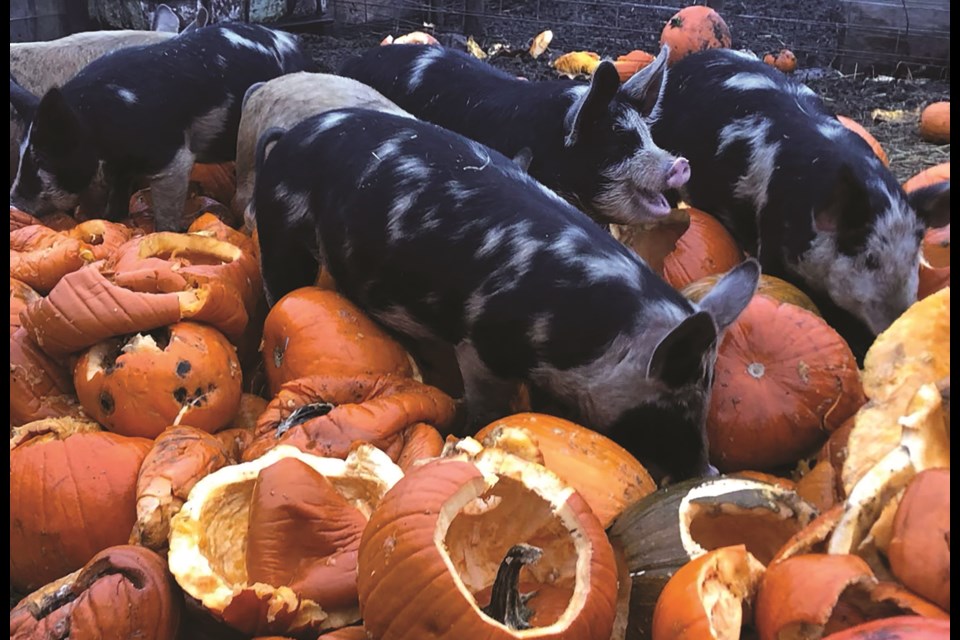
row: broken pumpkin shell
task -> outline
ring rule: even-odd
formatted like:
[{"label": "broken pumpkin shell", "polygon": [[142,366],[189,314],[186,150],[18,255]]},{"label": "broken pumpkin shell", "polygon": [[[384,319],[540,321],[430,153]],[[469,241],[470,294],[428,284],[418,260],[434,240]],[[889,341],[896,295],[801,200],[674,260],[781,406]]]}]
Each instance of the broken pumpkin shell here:
[{"label": "broken pumpkin shell", "polygon": [[255,461],[224,467],[200,480],[193,488],[186,503],[172,520],[168,558],[171,571],[185,593],[198,600],[218,619],[248,635],[287,633],[299,635],[340,627],[360,620],[356,591],[355,555],[363,525],[388,489],[403,475],[384,453],[369,445],[358,445],[344,460],[317,457],[286,446],[276,447]]},{"label": "broken pumpkin shell", "polygon": [[403,438],[403,431],[424,422],[446,431],[454,417],[455,407],[454,401],[437,389],[407,377],[391,376],[354,375],[350,376],[309,376],[285,382],[257,421],[256,438],[243,453],[244,460],[253,460],[277,444],[288,444],[315,455],[343,458],[355,442],[367,442],[390,453],[392,459],[397,460],[400,454],[394,442]]},{"label": "broken pumpkin shell", "polygon": [[20,311],[33,302],[40,299],[42,296],[26,283],[11,277],[10,280],[10,331],[11,335],[21,326]]},{"label": "broken pumpkin shell", "polygon": [[714,549],[741,544],[761,563],[767,564],[789,538],[809,524],[817,515],[816,510],[792,491],[773,484],[745,478],[720,477],[685,481],[660,490],[627,507],[608,529],[611,543],[623,552],[632,581],[630,597],[630,617],[627,628],[627,638],[649,637],[654,606],[668,579],[682,566]]},{"label": "broken pumpkin shell", "polygon": [[769,564],[771,565],[775,563],[797,555],[826,553],[826,547],[830,536],[843,515],[843,505],[837,505],[824,512],[805,527],[792,536],[778,551]]},{"label": "broken pumpkin shell", "polygon": [[195,163],[190,174],[189,181],[198,194],[206,196],[220,203],[228,203],[236,190],[236,178],[235,161],[218,163]]},{"label": "broken pumpkin shell", "polygon": [[29,213],[23,211],[12,205],[10,207],[10,232],[32,225],[41,225],[44,223],[38,218]]},{"label": "broken pumpkin shell", "polygon": [[[369,521],[359,545],[358,588],[365,627],[371,636],[382,640],[417,639],[435,635],[442,629],[446,637],[479,640],[517,638],[607,640],[612,632],[617,594],[617,570],[613,552],[600,525],[580,495],[546,468],[495,448],[482,448],[473,440],[474,448],[416,466],[385,495]],[[519,590],[537,592],[531,598],[520,594]]]},{"label": "broken pumpkin shell", "polygon": [[612,440],[594,431],[560,418],[538,413],[521,413],[497,420],[478,431],[473,437],[487,446],[506,446],[509,450],[511,439],[510,430],[518,430],[529,435],[533,448],[539,451],[542,462],[534,458],[526,458],[545,466],[578,491],[591,508],[603,527],[607,527],[626,506],[654,492],[656,485],[648,472],[634,456]]},{"label": "broken pumpkin shell", "polygon": [[136,638],[142,640],[174,640],[177,636],[182,605],[182,598],[162,558],[152,551],[139,546],[111,546],[94,555],[84,567],[48,585],[24,598],[10,613],[11,640],[64,637],[65,630],[71,640],[100,640],[106,638]]},{"label": "broken pumpkin shell", "polygon": [[166,551],[172,517],[178,513],[193,487],[200,479],[231,463],[230,453],[220,439],[202,430],[188,426],[174,426],[166,429],[156,437],[140,468],[137,481],[136,519],[129,542],[158,551]]},{"label": "broken pumpkin shell", "polygon": [[892,572],[906,587],[944,609],[950,609],[950,469],[931,469],[923,471],[913,478],[907,488],[896,512],[888,553],[889,561]]},{"label": "broken pumpkin shell", "polygon": [[363,313],[358,307],[336,292],[315,287],[304,287],[287,294],[272,307],[264,323],[261,350],[264,360],[271,394],[277,394],[285,382],[307,375],[393,374],[410,377],[415,373],[411,359],[403,347]]},{"label": "broken pumpkin shell", "polygon": [[714,638],[718,640],[739,640],[744,621],[743,612],[754,599],[764,568],[741,544],[716,549],[685,564],[669,580],[658,598],[653,618],[652,640],[678,640],[692,638]]},{"label": "broken pumpkin shell", "polygon": [[11,585],[18,590],[32,590],[81,567],[98,552],[113,545],[125,544],[135,518],[136,480],[138,470],[151,444],[149,440],[122,436],[104,431],[96,423],[65,418],[39,420],[15,429],[10,441],[10,557]]},{"label": "broken pumpkin shell", "polygon": [[587,51],[575,51],[563,54],[553,61],[552,65],[560,74],[570,78],[575,78],[579,76],[590,76],[594,71],[600,62],[600,57],[598,53]]},{"label": "broken pumpkin shell", "polygon": [[[900,430],[898,441],[883,457],[872,466],[849,488],[843,517],[831,537],[828,549],[830,553],[855,553],[886,505],[904,488],[917,473],[926,469],[949,467],[949,435],[946,431],[939,390],[932,384],[926,384],[917,390],[899,419],[894,418]],[[858,436],[856,427],[851,433],[850,446],[854,452],[854,437]],[[844,480],[846,486],[846,467],[855,457],[849,454],[845,463]],[[867,433],[861,433],[859,439],[865,437]],[[908,388],[912,387],[908,380]]]},{"label": "broken pumpkin shell", "polygon": [[913,616],[897,616],[875,620],[826,636],[824,640],[886,640],[890,639],[905,640],[950,640],[950,620],[937,620]]},{"label": "broken pumpkin shell", "polygon": [[762,578],[756,601],[755,621],[760,640],[800,637],[818,638],[873,619],[901,615],[907,611],[890,600],[873,598],[872,593],[878,583],[868,565],[858,556],[810,554],[795,556],[770,565]]},{"label": "broken pumpkin shell", "polygon": [[83,409],[107,429],[121,434],[153,438],[169,426],[184,423],[211,433],[229,424],[238,412],[241,395],[242,377],[235,349],[225,336],[212,327],[192,322],[180,322],[145,334],[110,339],[92,347],[81,355],[74,368],[74,384]]},{"label": "broken pumpkin shell", "polygon": [[612,236],[621,243],[635,252],[656,272],[662,276],[666,257],[676,249],[679,239],[687,232],[691,225],[691,208],[674,208],[668,215],[658,219],[654,222],[637,223],[628,225],[614,224],[608,225]]},{"label": "broken pumpkin shell", "polygon": [[912,305],[886,330],[879,335],[864,358],[863,387],[867,397],[877,402],[890,397],[909,378],[917,374],[924,376],[922,382],[935,382],[950,374],[950,289],[946,288]]},{"label": "broken pumpkin shell", "polygon": [[104,259],[115,251],[132,236],[133,231],[122,225],[102,220],[91,220],[80,224],[68,231],[56,231],[46,226],[31,226],[10,233],[10,274],[42,293],[48,293],[63,276],[97,260]]},{"label": "broken pumpkin shell", "polygon": [[816,451],[826,440],[829,433],[841,426],[864,402],[856,359],[844,339],[821,318],[795,305],[776,301],[763,295],[755,295],[744,311],[726,331],[719,345],[706,424],[712,462],[722,471],[745,469],[768,469],[792,463]]},{"label": "broken pumpkin shell", "polygon": [[113,282],[130,290],[151,293],[164,293],[179,292],[216,281],[237,291],[248,313],[254,309],[261,284],[255,255],[232,243],[199,233],[183,233],[157,232],[133,239],[117,249],[105,267],[105,271],[113,273]]},{"label": "broken pumpkin shell", "polygon": [[20,426],[33,421],[46,418],[67,417],[83,418],[84,414],[74,390],[73,382],[68,369],[48,356],[33,343],[25,329],[20,328],[10,336],[10,416],[11,426]]},{"label": "broken pumpkin shell", "polygon": [[113,337],[148,331],[184,320],[204,322],[222,330],[227,337],[237,339],[243,332],[248,317],[236,290],[218,282],[179,292],[154,294],[135,291],[116,285],[93,264],[65,275],[47,296],[29,305],[21,314],[23,325],[37,345],[46,353],[55,358],[76,352]]}]

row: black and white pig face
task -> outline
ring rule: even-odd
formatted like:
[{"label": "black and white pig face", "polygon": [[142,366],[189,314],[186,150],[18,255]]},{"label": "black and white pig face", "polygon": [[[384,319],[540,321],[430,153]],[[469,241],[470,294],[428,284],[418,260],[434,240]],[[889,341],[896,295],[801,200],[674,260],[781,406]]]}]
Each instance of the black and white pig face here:
[{"label": "black and white pig face", "polygon": [[884,330],[916,301],[921,243],[927,226],[938,227],[949,223],[949,181],[907,193],[893,180],[872,176],[859,179],[849,167],[843,166],[827,205],[813,212],[813,223],[817,234],[809,250],[800,257],[797,271],[811,284],[820,283],[834,302],[863,321],[873,333],[878,334]]},{"label": "black and white pig face", "polygon": [[672,482],[700,476],[717,475],[717,470],[710,464],[706,422],[719,340],[726,329],[742,312],[755,294],[760,274],[759,264],[751,258],[727,273],[698,304],[693,305],[696,310],[661,338],[653,350],[641,388],[634,390],[634,405],[619,416],[608,433],[612,438],[636,456],[660,482]]},{"label": "black and white pig face", "polygon": [[[690,169],[687,159],[673,155],[655,145],[648,126],[656,119],[667,73],[666,62],[670,48],[664,46],[655,60],[621,86],[618,74],[612,63],[606,61],[597,66],[590,86],[572,89],[578,94],[565,119],[565,146],[576,153],[580,161],[574,165],[581,176],[569,175],[564,180],[570,184],[581,183],[580,194],[587,194],[587,201],[577,203],[601,221],[627,224],[653,221],[668,214],[671,210],[663,191],[680,188],[689,179]],[[593,184],[583,183],[593,179]]]},{"label": "black and white pig face", "polygon": [[20,159],[17,174],[10,191],[11,204],[34,215],[44,215],[60,211],[69,211],[79,203],[80,195],[90,184],[98,169],[98,160],[90,134],[65,101],[59,89],[53,87],[39,102],[20,149]]}]

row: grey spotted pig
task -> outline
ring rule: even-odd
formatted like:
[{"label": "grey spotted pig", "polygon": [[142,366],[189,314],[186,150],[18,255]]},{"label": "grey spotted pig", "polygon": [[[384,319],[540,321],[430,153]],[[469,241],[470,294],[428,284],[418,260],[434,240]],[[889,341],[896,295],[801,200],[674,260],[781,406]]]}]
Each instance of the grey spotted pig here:
[{"label": "grey spotted pig", "polygon": [[[344,294],[384,325],[406,337],[455,345],[472,428],[507,414],[514,381],[526,380],[538,391],[561,405],[565,416],[611,436],[637,456],[657,476],[677,480],[710,472],[704,424],[719,334],[738,316],[755,292],[760,269],[752,259],[733,269],[699,304],[693,304],[659,278],[635,253],[500,153],[435,125],[376,111],[348,108],[310,117],[281,136],[258,170],[254,199],[265,289],[270,305],[291,290],[311,284],[322,261]],[[270,131],[260,142],[260,151],[275,135]]]},{"label": "grey spotted pig", "polygon": [[199,29],[153,45],[120,49],[95,60],[62,86],[50,89],[36,102],[15,105],[30,121],[16,178],[11,188],[11,203],[36,215],[74,207],[100,172],[110,192],[105,205],[107,218],[118,219],[126,212],[134,178],[149,179],[158,230],[178,231],[193,162],[222,162],[234,160],[242,99],[251,84],[307,68],[308,62],[291,35],[256,25],[220,24]]},{"label": "grey spotted pig", "polygon": [[255,152],[257,144],[263,133],[272,128],[289,128],[307,117],[333,109],[355,107],[385,111],[407,117],[411,116],[373,89],[357,81],[332,74],[300,72],[282,76],[266,82],[252,85],[244,97],[242,115],[239,127],[236,160],[237,188],[233,204],[234,211],[243,215],[247,228],[251,231],[256,225],[248,206],[253,195],[255,176]]},{"label": "grey spotted pig", "polygon": [[649,221],[668,214],[671,208],[661,192],[684,185],[690,174],[687,161],[664,151],[653,142],[647,125],[659,115],[659,99],[667,74],[668,47],[663,47],[655,61],[621,85],[615,66],[606,60],[597,67],[590,84],[564,80],[541,82],[523,81],[465,53],[439,46],[393,45],[374,48],[344,63],[339,73],[366,83],[415,116],[467,136],[511,157],[526,147],[533,153],[529,171],[532,176],[599,221],[625,223]]},{"label": "grey spotted pig", "polygon": [[845,337],[856,355],[862,358],[873,339],[916,300],[920,244],[926,227],[949,223],[949,182],[907,194],[860,136],[844,127],[811,89],[750,56],[729,50],[713,49],[688,56],[671,68],[661,106],[661,115],[651,128],[656,143],[691,160],[692,177],[681,190],[686,201],[720,218],[746,251],[759,259],[765,273],[787,279],[811,296],[827,320]]}]

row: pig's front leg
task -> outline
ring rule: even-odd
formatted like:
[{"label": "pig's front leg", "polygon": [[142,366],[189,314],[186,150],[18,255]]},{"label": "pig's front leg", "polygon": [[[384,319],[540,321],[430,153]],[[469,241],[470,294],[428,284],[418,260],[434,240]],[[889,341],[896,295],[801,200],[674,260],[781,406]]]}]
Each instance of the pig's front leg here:
[{"label": "pig's front leg", "polygon": [[103,171],[104,185],[93,183],[81,198],[84,207],[91,211],[95,211],[97,206],[105,204],[104,217],[111,221],[120,221],[129,215],[130,198],[132,194],[133,180],[129,173],[113,165],[104,165]]},{"label": "pig's front leg", "polygon": [[189,178],[194,164],[195,156],[187,147],[181,147],[176,153],[170,163],[160,172],[149,177],[156,227],[157,231],[167,231],[178,232],[183,230],[183,220],[184,210],[189,184]]},{"label": "pig's front leg", "polygon": [[455,351],[464,385],[464,395],[467,405],[466,433],[461,435],[472,435],[481,428],[492,422],[509,414],[511,400],[516,391],[516,381],[503,379],[494,375],[482,361],[475,348],[469,340],[464,340],[456,346]]}]

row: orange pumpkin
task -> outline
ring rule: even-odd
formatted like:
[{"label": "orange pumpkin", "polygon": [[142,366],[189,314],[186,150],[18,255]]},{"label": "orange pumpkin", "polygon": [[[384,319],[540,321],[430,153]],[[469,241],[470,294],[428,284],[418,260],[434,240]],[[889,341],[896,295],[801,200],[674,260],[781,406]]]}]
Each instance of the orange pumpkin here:
[{"label": "orange pumpkin", "polygon": [[275,395],[286,381],[309,375],[393,374],[410,377],[414,371],[410,358],[405,350],[357,307],[338,293],[313,287],[305,287],[287,294],[272,307],[264,323],[261,351],[263,355],[271,395]]},{"label": "orange pumpkin", "polygon": [[840,632],[824,636],[826,640],[950,640],[950,621],[913,616],[896,616],[876,620],[846,629]]},{"label": "orange pumpkin", "polygon": [[656,57],[641,50],[634,50],[629,53],[618,57],[614,62],[614,64],[618,72],[621,82],[626,82],[630,77],[650,64]]},{"label": "orange pumpkin", "polygon": [[163,558],[150,550],[140,547],[123,545],[109,547],[93,556],[82,569],[52,583],[25,598],[10,613],[11,640],[62,637],[65,629],[72,640],[98,640],[106,638],[136,638],[144,640],[173,640],[177,637],[182,603],[182,599]]},{"label": "orange pumpkin", "polygon": [[906,181],[903,185],[904,191],[908,193],[919,188],[940,182],[950,180],[950,162],[945,162],[928,168],[921,171]]},{"label": "orange pumpkin", "polygon": [[726,640],[739,640],[743,623],[743,603],[752,601],[764,568],[742,545],[718,548],[683,565],[669,580],[657,600],[653,618],[652,640],[683,640],[696,638]]},{"label": "orange pumpkin", "polygon": [[10,207],[10,230],[11,232],[24,227],[34,225],[43,225],[42,221],[29,213],[23,211],[12,205]]},{"label": "orange pumpkin", "polygon": [[[793,285],[777,277],[765,274],[761,274],[758,286],[757,293],[764,295],[778,301],[796,305],[818,316],[821,315],[812,300],[804,293]],[[706,276],[684,287],[681,292],[687,298],[698,303],[720,280],[722,273],[714,275]]]},{"label": "orange pumpkin", "polygon": [[788,49],[783,49],[776,53],[768,53],[764,55],[763,62],[785,73],[791,73],[796,70],[797,64],[797,60],[795,54]]},{"label": "orange pumpkin", "polygon": [[939,228],[928,228],[925,234],[921,249],[922,257],[919,268],[918,293],[918,299],[922,299],[931,294],[950,285],[950,224]]},{"label": "orange pumpkin", "polygon": [[520,413],[496,421],[479,430],[474,437],[487,446],[510,447],[511,430],[518,430],[529,437],[534,447],[542,456],[542,464],[580,492],[604,527],[608,526],[624,507],[655,491],[656,485],[646,469],[627,451],[607,437],[569,421],[544,414]]},{"label": "orange pumpkin", "polygon": [[929,104],[922,111],[920,115],[919,130],[920,137],[926,141],[939,144],[950,144],[950,101],[942,101]]},{"label": "orange pumpkin", "polygon": [[[455,444],[456,453],[413,468],[384,496],[364,530],[359,549],[357,583],[364,626],[370,635],[381,640],[411,640],[437,636],[441,629],[445,637],[496,640],[520,638],[607,640],[612,632],[617,594],[617,566],[605,533],[581,496],[544,467],[494,448],[479,448],[475,440]],[[519,590],[537,593],[520,607]]]},{"label": "orange pumpkin", "polygon": [[15,429],[11,440],[10,463],[10,559],[11,585],[18,590],[32,590],[80,568],[98,552],[113,545],[125,544],[135,518],[135,492],[137,473],[151,444],[149,440],[122,436],[102,431],[98,424],[65,418],[36,421]]},{"label": "orange pumpkin", "polygon": [[893,533],[888,550],[890,565],[894,575],[908,588],[944,609],[950,609],[950,469],[931,469],[920,472],[908,485],[896,513],[893,526]]},{"label": "orange pumpkin", "polygon": [[877,156],[885,166],[889,166],[889,160],[887,155],[875,137],[861,125],[852,119],[846,116],[838,115],[837,118],[846,128],[856,133],[865,140]]},{"label": "orange pumpkin", "polygon": [[663,274],[665,280],[675,288],[680,289],[705,276],[727,272],[743,260],[743,254],[736,242],[730,234],[717,219],[704,212],[694,208],[688,208],[690,219],[690,226],[677,240],[675,249],[664,258]]},{"label": "orange pumpkin", "polygon": [[732,41],[729,29],[722,17],[710,7],[699,5],[684,7],[668,20],[661,34],[660,41],[661,46],[666,44],[671,48],[667,65],[672,65],[690,53],[711,48],[731,48]]},{"label": "orange pumpkin", "polygon": [[74,368],[74,382],[80,401],[86,412],[109,430],[126,435],[154,438],[170,425],[183,423],[211,433],[231,423],[239,410],[242,378],[235,349],[217,329],[196,323],[183,322],[145,334],[111,339],[94,346],[82,354]]},{"label": "orange pumpkin", "polygon": [[865,402],[855,358],[844,340],[818,316],[796,306],[757,295],[724,335],[719,347],[707,420],[711,460],[721,470],[766,469],[794,462],[821,446],[829,433],[837,428]]},{"label": "orange pumpkin", "polygon": [[225,204],[230,202],[236,190],[236,176],[235,163],[231,161],[222,163],[195,163],[190,176],[190,183],[200,195],[207,196],[220,203]]}]

